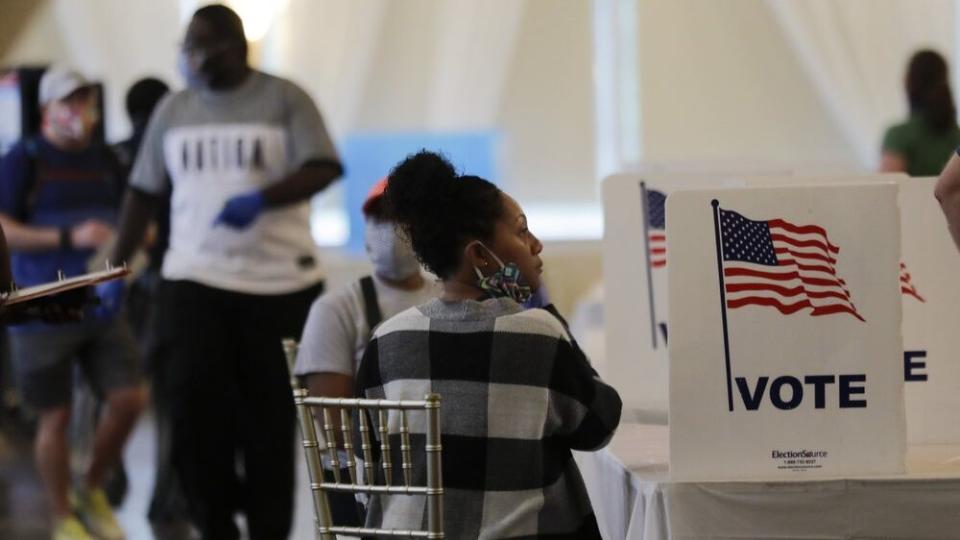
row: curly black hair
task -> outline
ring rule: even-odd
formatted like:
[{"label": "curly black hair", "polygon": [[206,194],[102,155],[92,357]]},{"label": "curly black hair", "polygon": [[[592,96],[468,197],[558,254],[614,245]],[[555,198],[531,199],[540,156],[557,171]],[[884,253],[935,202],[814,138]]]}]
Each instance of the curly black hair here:
[{"label": "curly black hair", "polygon": [[410,238],[413,249],[424,266],[442,279],[447,279],[459,268],[463,249],[467,242],[474,240],[490,241],[494,234],[496,221],[502,217],[504,211],[500,189],[490,182],[477,176],[460,176],[449,161],[437,153],[422,150],[407,157],[392,170],[389,176],[385,196],[392,218]]}]

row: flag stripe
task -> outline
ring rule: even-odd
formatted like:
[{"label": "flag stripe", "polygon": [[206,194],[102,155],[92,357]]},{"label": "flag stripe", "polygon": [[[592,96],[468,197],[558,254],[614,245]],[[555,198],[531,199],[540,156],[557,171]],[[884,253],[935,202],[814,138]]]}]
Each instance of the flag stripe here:
[{"label": "flag stripe", "polygon": [[862,321],[845,282],[837,273],[836,266],[839,248],[830,242],[824,229],[815,225],[798,226],[780,219],[764,221],[751,220],[736,212],[720,209],[720,218],[723,243],[723,271],[728,308],[733,309],[749,305],[771,307],[786,315],[807,309],[812,316],[847,313]]},{"label": "flag stripe", "polygon": [[832,253],[836,254],[839,250],[828,245],[824,242],[820,240],[801,240],[794,237],[782,234],[778,234],[772,233],[770,238],[774,241],[781,241],[790,244],[795,247],[802,248],[814,247],[820,249],[824,255],[828,256]]},{"label": "flag stripe", "polygon": [[[819,272],[827,273],[831,275],[835,275],[834,270],[828,266],[802,264],[792,259],[779,259],[780,266],[796,266],[800,271]],[[843,280],[838,278],[841,283],[844,283]]]},{"label": "flag stripe", "polygon": [[827,286],[835,286],[843,289],[843,285],[834,279],[828,279],[816,278],[805,276],[796,271],[785,272],[781,273],[760,271],[749,268],[737,267],[724,269],[724,277],[730,277],[747,276],[781,281],[785,281],[793,279],[798,279],[804,283],[812,285]]},{"label": "flag stripe", "polygon": [[848,300],[848,296],[835,290],[817,291],[807,289],[801,286],[797,286],[790,288],[779,285],[764,283],[733,283],[726,286],[727,293],[734,293],[746,291],[770,291],[775,292],[785,297],[792,297],[801,295],[805,295],[812,298],[835,298],[843,300]]},{"label": "flag stripe", "polygon": [[812,307],[809,301],[805,299],[792,304],[786,304],[775,298],[765,297],[754,297],[753,296],[727,301],[727,305],[730,310],[749,305],[757,305],[773,307],[777,309],[781,313],[787,315],[795,313],[803,309]]},{"label": "flag stripe", "polygon": [[[802,226],[798,226],[780,219],[775,219],[767,221],[771,228],[777,227],[796,234],[816,234],[822,236],[825,240],[827,236],[826,230],[818,226],[812,225]],[[834,246],[827,240],[828,244],[839,251],[838,247]]]},{"label": "flag stripe", "polygon": [[838,304],[833,304],[826,306],[819,306],[815,307],[810,316],[821,316],[842,313],[847,313],[852,315],[864,323],[865,319],[853,308],[846,305]]},{"label": "flag stripe", "polygon": [[901,287],[901,293],[911,296],[920,301],[925,303],[925,299],[913,288]]},{"label": "flag stripe", "polygon": [[801,252],[787,248],[775,248],[774,252],[778,255],[790,255],[796,258],[801,258],[814,259],[818,261],[826,262],[834,265],[837,262],[835,258],[822,255],[818,253],[813,253]]},{"label": "flag stripe", "polygon": [[666,266],[667,260],[666,256],[667,252],[666,241],[666,235],[662,232],[648,232],[650,264],[652,268],[662,268]]},{"label": "flag stripe", "polygon": [[916,288],[912,282],[912,276],[909,272],[905,263],[901,260],[900,265],[900,271],[899,280],[901,284],[901,293],[912,297],[922,303],[926,302],[924,297],[920,295]]}]

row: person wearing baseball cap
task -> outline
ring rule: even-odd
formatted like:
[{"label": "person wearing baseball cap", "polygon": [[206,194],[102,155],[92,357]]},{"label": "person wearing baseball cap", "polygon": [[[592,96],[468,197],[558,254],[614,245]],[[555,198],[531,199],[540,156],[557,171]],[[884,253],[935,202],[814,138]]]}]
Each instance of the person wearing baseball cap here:
[{"label": "person wearing baseball cap", "polygon": [[63,100],[75,92],[83,90],[93,90],[95,86],[76,70],[60,66],[53,66],[45,71],[41,79],[38,96],[40,106],[46,106],[53,102]]},{"label": "person wearing baseball cap", "polygon": [[[39,413],[34,453],[53,519],[53,539],[124,538],[102,488],[108,470],[115,465],[146,399],[140,372],[136,345],[125,319],[104,304],[87,310],[82,321],[52,326],[37,321],[8,327],[10,350],[17,381],[24,402]],[[20,287],[55,281],[62,274],[68,277],[86,273],[89,257],[112,240],[123,181],[115,158],[107,146],[95,140],[94,131],[100,119],[97,89],[77,71],[55,66],[42,75],[38,96],[42,111],[40,133],[26,137],[13,146],[0,164],[0,220],[10,248],[13,278]],[[79,363],[92,388],[103,397],[107,408],[96,429],[92,459],[86,475],[74,490],[71,505],[68,429],[73,398],[74,363]]]},{"label": "person wearing baseball cap", "polygon": [[[320,296],[312,305],[304,328],[294,371],[296,375],[305,377],[307,387],[312,395],[328,397],[353,397],[355,375],[359,361],[375,329],[380,323],[405,310],[436,298],[439,293],[435,281],[425,277],[409,242],[396,228],[388,213],[383,196],[388,181],[384,178],[376,183],[370,191],[362,207],[365,223],[365,249],[373,268],[372,274],[363,277],[342,288]],[[335,523],[359,526],[363,523],[353,494],[330,494],[330,504]]]}]

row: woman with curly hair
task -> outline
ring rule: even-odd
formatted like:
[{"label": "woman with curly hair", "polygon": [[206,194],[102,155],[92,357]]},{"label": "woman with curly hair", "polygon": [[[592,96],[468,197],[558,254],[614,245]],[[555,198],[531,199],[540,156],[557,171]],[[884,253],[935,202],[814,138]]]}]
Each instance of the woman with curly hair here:
[{"label": "woman with curly hair", "polygon": [[[600,380],[560,319],[552,312],[520,306],[541,286],[542,244],[529,229],[522,208],[514,199],[483,178],[458,174],[444,157],[424,151],[406,158],[390,174],[385,196],[395,221],[410,240],[419,260],[442,280],[441,298],[402,312],[382,324],[367,347],[357,375],[358,394],[365,398],[422,399],[428,391],[442,395],[442,473],[444,489],[444,532],[448,538],[600,538],[596,520],[571,450],[598,450],[609,441],[620,420],[621,401],[616,391]],[[410,497],[372,496],[366,525],[385,528],[420,528],[425,520],[425,499],[410,503]],[[422,418],[411,417],[411,454],[414,458],[415,484],[425,485],[425,426]],[[400,435],[398,422],[389,422],[393,462],[399,463]]]}]

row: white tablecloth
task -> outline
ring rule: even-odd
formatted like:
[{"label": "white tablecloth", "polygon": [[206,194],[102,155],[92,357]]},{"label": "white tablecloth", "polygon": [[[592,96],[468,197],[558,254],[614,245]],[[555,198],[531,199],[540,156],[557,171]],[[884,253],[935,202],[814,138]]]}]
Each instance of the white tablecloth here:
[{"label": "white tablecloth", "polygon": [[919,446],[908,448],[908,473],[899,476],[815,481],[678,483],[669,481],[668,462],[668,428],[664,425],[622,424],[610,445],[600,452],[574,454],[582,473],[603,535],[606,540],[710,539],[960,539],[960,446]]}]

